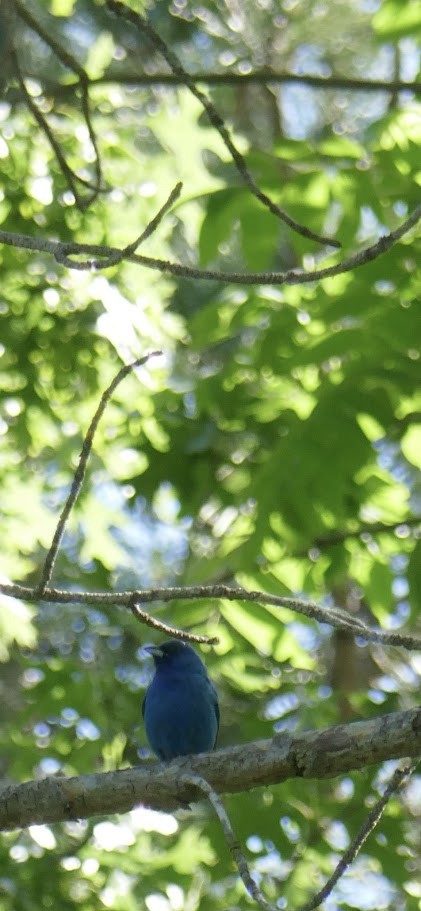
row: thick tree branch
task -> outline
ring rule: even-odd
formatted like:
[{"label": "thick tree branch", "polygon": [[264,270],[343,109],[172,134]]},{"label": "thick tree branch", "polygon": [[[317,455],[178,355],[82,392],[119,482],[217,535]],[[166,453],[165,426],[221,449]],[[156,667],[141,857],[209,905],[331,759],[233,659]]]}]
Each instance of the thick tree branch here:
[{"label": "thick tree branch", "polygon": [[200,791],[183,781],[183,774],[193,772],[205,779],[217,793],[230,793],[248,791],[253,788],[277,784],[291,778],[331,778],[387,760],[421,756],[421,707],[407,711],[388,714],[384,716],[318,731],[309,731],[293,735],[280,734],[271,739],[233,746],[216,752],[181,758],[168,763],[155,763],[115,772],[90,774],[72,778],[53,777],[5,787],[0,793],[0,829],[22,828],[32,824],[48,823],[128,811],[140,803],[156,809],[173,810],[199,798]]}]

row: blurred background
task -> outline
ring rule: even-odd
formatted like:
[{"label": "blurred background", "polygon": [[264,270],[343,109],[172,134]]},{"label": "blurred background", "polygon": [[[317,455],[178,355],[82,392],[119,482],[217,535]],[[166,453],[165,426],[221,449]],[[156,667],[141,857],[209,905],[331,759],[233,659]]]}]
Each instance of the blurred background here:
[{"label": "blurred background", "polygon": [[[164,352],[119,385],[100,425],[81,495],[70,520],[55,568],[54,584],[67,589],[108,591],[166,585],[221,582],[333,604],[383,628],[420,630],[421,540],[420,245],[414,231],[369,265],[323,281],[293,285],[176,275],[125,261],[103,271],[67,269],[45,252],[1,245],[0,348],[1,579],[36,584],[74,472],[83,437],[103,391],[121,365],[153,348]],[[260,204],[245,186],[220,137],[198,103],[139,31],[100,3],[55,0],[0,8],[0,39],[4,63],[0,104],[0,230],[34,238],[124,247],[143,231],[178,179],[184,182],[181,197],[140,253],[190,268],[244,274],[332,265],[397,227],[420,200],[420,85],[394,91],[365,84],[419,80],[421,13],[412,0],[337,0],[331,3],[290,0],[135,3],[216,105],[259,186],[301,224],[341,241],[340,253],[295,234]],[[121,768],[151,760],[141,719],[141,702],[153,668],[142,647],[163,638],[137,623],[128,610],[52,604],[29,605],[0,595],[0,771],[3,782]],[[291,612],[254,604],[205,600],[151,605],[153,615],[176,626],[219,637],[219,646],[201,652],[220,694],[220,746],[409,708],[419,702],[421,663],[418,655],[364,643]],[[4,835],[0,852],[0,911],[95,909],[166,911],[249,907],[218,824],[204,803],[190,811],[168,816],[140,808],[124,816],[33,828]],[[322,886],[395,766],[388,763],[336,781],[296,781],[227,798],[227,808],[264,894],[281,908],[297,907]],[[326,909],[420,909],[421,777],[415,775],[401,797],[393,800],[361,855],[325,903]]]}]

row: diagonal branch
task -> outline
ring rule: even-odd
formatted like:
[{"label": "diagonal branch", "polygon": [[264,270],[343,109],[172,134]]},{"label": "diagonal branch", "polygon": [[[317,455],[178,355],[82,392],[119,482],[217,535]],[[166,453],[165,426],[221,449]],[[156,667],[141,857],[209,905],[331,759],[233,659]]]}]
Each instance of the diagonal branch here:
[{"label": "diagonal branch", "polygon": [[[99,191],[99,186],[91,183],[75,173],[69,165],[58,141],[46,118],[33,100],[26,87],[16,51],[14,51],[13,56],[14,66],[18,82],[20,86],[27,106],[41,130],[45,135],[56,157],[59,167],[69,186],[74,196],[76,204],[80,208],[86,207],[95,197]],[[77,182],[92,192],[85,200],[80,194],[77,188]],[[96,141],[92,131],[92,126],[89,118],[88,127],[90,130],[91,142],[93,137],[94,148],[97,152]],[[84,105],[85,114],[88,109],[86,99]]]},{"label": "diagonal branch", "polygon": [[[30,11],[25,3],[20,0],[14,0],[16,8],[20,17],[32,31],[39,35],[43,42],[50,47],[53,52],[63,65],[77,74],[82,82],[88,79],[82,66],[74,56],[56,40],[49,29],[43,26],[39,19],[39,16],[35,17]],[[72,85],[73,92],[76,85]],[[40,78],[38,74],[35,78]],[[55,18],[51,17],[52,21]]]},{"label": "diagonal branch", "polygon": [[232,826],[229,816],[219,796],[204,778],[196,774],[187,774],[183,773],[182,781],[197,787],[209,800],[217,816],[221,826],[232,858],[237,868],[246,890],[260,907],[265,911],[277,911],[277,908],[266,900],[251,872],[244,853]]},{"label": "diagonal branch", "polygon": [[[375,803],[350,845],[341,857],[332,874],[321,889],[307,902],[297,911],[314,911],[331,893],[334,887],[357,856],[363,845],[379,821],[386,806],[391,797],[407,780],[418,764],[418,760],[400,768],[396,769],[382,795]],[[265,911],[277,911],[279,904],[268,903],[252,875],[244,853],[234,831],[229,817],[220,797],[204,778],[196,774],[187,774],[183,773],[182,780],[195,786],[208,798],[220,822],[229,849],[246,889],[259,906]]]},{"label": "diagonal branch", "polygon": [[188,632],[175,627],[157,619],[143,610],[137,602],[137,598],[134,594],[128,605],[136,619],[148,626],[172,637],[199,644],[215,645],[220,641],[216,636],[212,637]]},{"label": "diagonal branch", "polygon": [[387,535],[394,534],[400,529],[405,529],[414,528],[416,532],[421,529],[421,515],[410,515],[392,523],[380,521],[374,522],[362,522],[355,528],[341,528],[317,537],[305,548],[301,550],[293,551],[292,556],[301,558],[308,556],[309,552],[315,549],[320,551],[352,539],[360,538],[364,541],[364,536],[375,537],[385,534]]},{"label": "diagonal branch", "polygon": [[[101,159],[96,136],[92,121],[89,94],[89,79],[82,66],[74,56],[56,40],[49,30],[35,17],[20,0],[15,0],[16,9],[20,17],[32,31],[36,33],[53,52],[63,65],[75,73],[79,78],[77,83],[72,85],[72,93],[79,84],[81,88],[81,108],[95,156],[95,173],[96,183],[93,184],[81,177],[70,168],[62,151],[59,143],[45,118],[27,91],[16,48],[15,49],[15,67],[22,93],[26,103],[41,129],[46,136],[55,154],[62,172],[65,177],[74,196],[77,205],[81,208],[87,207],[96,197],[102,188],[102,176]],[[76,181],[93,192],[85,198],[81,197],[77,190]]]},{"label": "diagonal branch", "polygon": [[57,525],[50,548],[45,560],[38,589],[39,596],[43,597],[47,585],[51,578],[56,558],[67,520],[79,494],[82,486],[87,464],[92,447],[94,436],[107,404],[119,383],[135,368],[144,364],[152,357],[162,353],[158,351],[153,351],[129,364],[122,367],[102,396],[85,436],[76,471],[74,475],[70,491]]},{"label": "diagonal branch", "polygon": [[147,19],[118,0],[106,0],[106,4],[109,10],[118,16],[131,22],[153,45],[162,55],[175,75],[185,84],[203,107],[206,112],[213,127],[217,130],[230,154],[240,176],[253,194],[265,207],[297,233],[316,242],[339,248],[341,245],[337,240],[317,234],[294,220],[288,213],[270,199],[258,186],[248,169],[244,158],[235,145],[225,124],[215,107],[183,67],[175,53],[166,44]]},{"label": "diagonal branch", "polygon": [[407,780],[417,766],[419,759],[401,768],[396,769],[382,795],[376,802],[367,816],[364,822],[349,846],[342,856],[333,873],[315,896],[297,911],[314,911],[331,893],[337,882],[357,856],[363,845],[378,823],[389,800]]}]

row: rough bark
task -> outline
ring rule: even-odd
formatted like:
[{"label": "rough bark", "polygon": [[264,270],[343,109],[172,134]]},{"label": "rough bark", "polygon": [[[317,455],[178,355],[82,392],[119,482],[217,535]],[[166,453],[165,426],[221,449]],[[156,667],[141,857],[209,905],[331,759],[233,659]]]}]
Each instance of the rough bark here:
[{"label": "rough bark", "polygon": [[386,760],[421,756],[421,707],[409,711],[393,713],[376,718],[293,735],[278,735],[271,739],[238,745],[207,754],[175,760],[169,763],[154,763],[114,772],[90,774],[72,778],[51,777],[41,780],[6,786],[0,793],[0,829],[22,828],[32,824],[52,823],[72,819],[125,812],[140,804],[157,809],[172,810],[203,796],[193,786],[183,781],[183,773],[194,772],[205,778],[218,793],[247,791],[256,787],[273,785],[293,777],[314,778],[333,777]]}]

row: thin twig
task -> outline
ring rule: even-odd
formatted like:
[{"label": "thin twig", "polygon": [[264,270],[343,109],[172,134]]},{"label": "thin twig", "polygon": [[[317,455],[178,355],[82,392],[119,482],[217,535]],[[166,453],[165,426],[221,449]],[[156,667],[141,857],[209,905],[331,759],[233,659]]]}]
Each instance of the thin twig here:
[{"label": "thin twig", "polygon": [[77,468],[74,475],[69,494],[61,514],[47,555],[44,564],[39,585],[37,589],[39,597],[44,597],[46,588],[51,578],[56,558],[67,520],[80,492],[83,482],[87,464],[92,447],[94,436],[107,404],[119,383],[134,369],[146,363],[152,357],[162,353],[159,351],[153,351],[121,368],[109,386],[102,395],[100,402],[89,426],[84,439]]},{"label": "thin twig", "polygon": [[402,785],[415,769],[419,761],[419,759],[402,768],[396,769],[383,794],[372,808],[357,834],[341,858],[333,873],[319,892],[313,898],[298,909],[298,911],[314,911],[331,893],[337,882],[357,856],[363,845],[379,821],[390,798]]},{"label": "thin twig", "polygon": [[[254,285],[293,285],[310,283],[351,271],[368,263],[383,255],[412,228],[421,220],[421,203],[412,212],[398,227],[389,233],[381,236],[376,242],[334,265],[310,271],[260,272],[245,273],[191,268],[181,264],[133,253],[126,260],[161,272],[196,280],[206,280],[233,284]],[[107,268],[110,257],[122,251],[118,248],[103,245],[80,243],[68,243],[4,231],[0,231],[0,243],[19,248],[36,250],[50,254],[60,263],[71,269],[80,271]],[[83,255],[102,258],[102,260],[93,258],[82,261],[75,260],[70,257]]]},{"label": "thin twig", "polygon": [[[179,197],[182,189],[183,183],[180,181],[175,184],[166,201],[155,216],[151,220],[139,238],[138,245],[148,239],[155,231],[161,222],[164,216]],[[127,249],[130,253],[135,251],[132,249],[130,244]]]},{"label": "thin twig", "polygon": [[95,171],[97,193],[91,197],[90,202],[92,202],[96,195],[104,189],[102,185],[102,170],[101,157],[98,145],[97,137],[94,128],[91,115],[89,89],[87,77],[81,80],[81,110],[87,126],[90,140],[94,151],[95,159],[94,165]]},{"label": "thin twig", "polygon": [[217,816],[220,823],[232,858],[236,866],[247,891],[260,907],[267,911],[277,911],[279,910],[265,899],[251,873],[239,841],[234,831],[230,820],[221,798],[204,778],[194,773],[182,773],[181,778],[182,782],[197,787],[209,800]]},{"label": "thin twig", "polygon": [[[50,143],[55,153],[61,169],[75,197],[76,204],[83,208],[92,202],[101,190],[102,178],[101,160],[96,136],[92,122],[89,99],[89,79],[81,64],[61,43],[57,41],[48,29],[43,26],[19,0],[15,0],[17,10],[20,17],[50,48],[63,65],[75,73],[79,78],[79,84],[81,88],[81,110],[87,126],[89,137],[95,153],[95,165],[96,183],[92,184],[73,172],[67,163],[59,145],[46,119],[39,110],[26,89],[20,67],[18,62],[17,69],[20,85],[27,104]],[[80,197],[74,184],[75,179],[93,192],[86,200]],[[77,86],[73,85],[73,92]],[[17,62],[18,57],[15,49]]]},{"label": "thin twig", "polygon": [[399,528],[414,528],[421,527],[421,515],[407,517],[391,523],[382,522],[380,521],[371,523],[367,522],[361,523],[356,529],[340,529],[315,538],[308,547],[300,551],[294,551],[292,556],[304,557],[313,549],[322,550],[331,546],[366,535],[374,537],[378,535],[395,533]]},{"label": "thin twig", "polygon": [[188,632],[180,628],[171,626],[153,617],[149,614],[141,609],[140,605],[137,602],[136,596],[129,602],[129,606],[134,616],[139,620],[149,626],[157,630],[173,637],[199,644],[216,645],[219,641],[218,637],[209,637],[205,635],[201,635]]},{"label": "thin twig", "polygon": [[[392,795],[398,790],[415,769],[419,761],[419,759],[406,766],[395,771],[383,794],[368,814],[358,833],[342,856],[333,873],[322,888],[307,902],[296,911],[314,911],[331,893],[336,884],[356,858],[363,845],[378,823],[387,804]],[[209,800],[220,822],[231,855],[247,891],[261,908],[265,911],[277,911],[278,906],[267,901],[260,890],[251,873],[248,864],[221,798],[206,780],[201,776],[195,773],[182,774],[182,781],[198,788]]]},{"label": "thin twig", "polygon": [[240,176],[253,194],[265,207],[297,233],[321,244],[339,248],[341,244],[335,239],[318,234],[293,219],[288,213],[275,203],[261,190],[248,170],[244,157],[237,149],[224,122],[214,106],[209,100],[203,91],[199,89],[183,67],[175,53],[171,50],[152,26],[143,16],[129,8],[118,0],[106,0],[106,4],[109,10],[121,18],[127,19],[145,36],[162,55],[172,70],[185,84],[203,107],[206,112],[213,127],[217,130],[230,154]]},{"label": "thin twig", "polygon": [[[33,100],[26,87],[16,51],[13,51],[13,58],[16,75],[27,105],[38,125],[46,137],[55,154],[61,171],[66,180],[75,198],[76,205],[80,208],[84,208],[91,202],[98,192],[98,187],[80,176],[71,169],[67,162],[60,145],[53,132],[47,120]],[[76,181],[86,188],[92,191],[90,195],[86,198],[82,197],[76,187]]]},{"label": "thin twig", "polygon": [[[167,199],[158,212],[152,219],[138,238],[123,249],[115,253],[110,255],[106,263],[106,267],[113,266],[130,257],[141,244],[153,234],[170,208],[180,195],[182,187],[182,182],[178,182],[171,191]],[[105,263],[101,263],[101,268],[104,268]]]},{"label": "thin twig", "polygon": [[[32,15],[26,5],[18,0],[14,0],[19,15],[22,19],[29,27],[33,31],[49,46],[58,59],[62,62],[64,66],[77,74],[80,80],[87,80],[87,76],[82,66],[76,58],[59,42],[57,42],[49,29],[43,26],[39,19]],[[39,79],[39,73],[34,77]],[[54,22],[54,16],[50,19]],[[73,84],[72,90],[73,92],[75,87]]]},{"label": "thin twig", "polygon": [[14,66],[18,81],[25,99],[26,104],[44,135],[45,135],[55,154],[60,168],[75,198],[76,203],[79,203],[78,191],[75,185],[76,176],[72,170],[68,165],[64,155],[58,142],[46,119],[38,107],[35,103],[27,90],[16,52],[14,51],[13,55],[14,61]]}]

